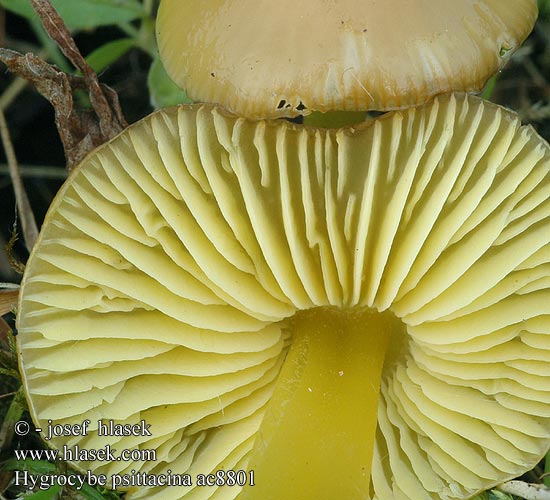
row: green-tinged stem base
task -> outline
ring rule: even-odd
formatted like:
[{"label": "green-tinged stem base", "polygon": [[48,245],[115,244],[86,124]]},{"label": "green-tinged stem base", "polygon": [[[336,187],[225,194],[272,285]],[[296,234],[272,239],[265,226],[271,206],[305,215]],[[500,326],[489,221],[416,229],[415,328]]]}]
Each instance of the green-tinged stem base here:
[{"label": "green-tinged stem base", "polygon": [[320,308],[298,314],[288,323],[292,333],[292,345],[281,372],[256,440],[248,468],[255,471],[255,487],[245,487],[238,500],[302,500],[306,499],[327,500],[339,499],[354,500],[368,498],[370,486],[370,473],[377,422],[377,411],[382,369],[392,332],[401,328],[401,323],[388,313],[381,313],[368,309],[342,311],[331,308]]}]

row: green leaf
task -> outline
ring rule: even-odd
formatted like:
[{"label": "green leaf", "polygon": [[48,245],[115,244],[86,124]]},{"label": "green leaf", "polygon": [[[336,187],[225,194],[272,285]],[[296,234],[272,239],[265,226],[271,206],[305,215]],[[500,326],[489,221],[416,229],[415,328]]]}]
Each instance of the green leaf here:
[{"label": "green leaf", "polygon": [[512,496],[498,490],[491,490],[490,494],[489,495],[489,500],[515,500]]},{"label": "green leaf", "polygon": [[54,485],[45,490],[39,491],[28,496],[24,496],[25,500],[52,500],[57,499],[57,494],[61,491],[62,487],[58,485]]},{"label": "green leaf", "polygon": [[490,100],[492,94],[496,85],[498,78],[499,74],[496,74],[488,80],[482,93],[482,97],[487,100]]},{"label": "green leaf", "polygon": [[488,493],[484,492],[472,497],[472,499],[470,500],[486,500],[488,499],[487,494]]},{"label": "green leaf", "polygon": [[85,482],[80,491],[80,494],[87,500],[105,500],[105,498],[108,498],[92,487],[86,483]]},{"label": "green leaf", "polygon": [[135,46],[134,40],[130,38],[123,38],[106,43],[89,54],[86,58],[87,61],[94,70],[97,73],[101,72]]},{"label": "green leaf", "polygon": [[179,88],[169,77],[164,68],[159,58],[155,58],[151,66],[148,77],[148,83],[151,105],[157,109],[183,103],[189,103],[193,102],[184,91]]},{"label": "green leaf", "polygon": [[35,15],[29,0],[0,0],[0,5],[5,8],[5,9],[24,17],[28,19],[34,18]]},{"label": "green leaf", "polygon": [[[60,473],[57,465],[47,461],[41,460],[17,460],[13,458],[5,461],[0,470],[20,470],[27,471],[35,475],[48,475]],[[86,483],[84,483],[79,491],[80,497],[86,500],[110,500],[118,499],[121,497],[117,493],[106,490],[103,493],[95,488]],[[55,486],[51,486],[46,492],[51,492],[51,496],[36,496],[32,495],[24,499],[31,498],[35,500],[49,500],[55,496],[60,490]],[[71,476],[76,474],[70,471],[67,475]]]},{"label": "green leaf", "polygon": [[[145,15],[141,3],[137,0],[51,0],[52,4],[56,9],[67,25],[71,30],[86,29],[90,29],[98,26],[125,23]],[[0,0],[0,5],[10,11],[29,19],[36,19],[37,17],[31,5],[30,0]]]},{"label": "green leaf", "polygon": [[2,470],[14,470],[12,471],[20,470],[27,471],[33,474],[43,475],[46,474],[53,474],[57,472],[57,466],[54,464],[44,460],[33,460],[29,459],[25,460],[19,460],[12,458],[5,461],[2,467]]},{"label": "green leaf", "polygon": [[546,487],[550,487],[550,452],[547,452],[547,453],[544,460],[544,467],[543,482]]},{"label": "green leaf", "polygon": [[3,422],[0,427],[0,449],[7,449],[11,446],[14,434],[14,426],[21,417],[25,408],[22,404],[22,399],[24,399],[24,393],[22,388],[20,387],[11,402]]},{"label": "green leaf", "polygon": [[0,367],[0,375],[2,375],[13,378],[17,380],[20,380],[20,375],[18,371],[13,369],[4,368]]}]

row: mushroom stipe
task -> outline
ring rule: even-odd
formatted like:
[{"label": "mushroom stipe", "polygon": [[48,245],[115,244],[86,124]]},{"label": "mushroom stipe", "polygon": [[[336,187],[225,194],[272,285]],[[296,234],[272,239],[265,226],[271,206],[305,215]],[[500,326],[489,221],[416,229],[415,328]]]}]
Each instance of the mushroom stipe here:
[{"label": "mushroom stipe", "polygon": [[[390,113],[363,125],[337,130],[314,129],[280,121],[251,122],[210,106],[184,106],[154,113],[89,155],[71,175],[50,208],[23,278],[18,318],[20,363],[31,413],[36,425],[92,423],[86,436],[54,437],[51,447],[156,449],[156,461],[76,462],[76,468],[108,475],[136,472],[189,474],[192,478],[222,469],[255,469],[255,486],[130,488],[128,499],[230,498],[251,499],[463,499],[532,468],[550,447],[550,148],[513,113],[474,97],[455,95],[438,98],[423,107]],[[149,423],[152,436],[98,436],[98,419],[128,424]]]}]

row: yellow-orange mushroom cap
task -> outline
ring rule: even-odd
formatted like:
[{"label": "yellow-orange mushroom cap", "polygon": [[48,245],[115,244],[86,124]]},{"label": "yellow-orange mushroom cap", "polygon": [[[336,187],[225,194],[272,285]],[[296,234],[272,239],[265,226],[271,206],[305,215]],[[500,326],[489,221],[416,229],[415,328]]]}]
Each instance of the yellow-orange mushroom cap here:
[{"label": "yellow-orange mushroom cap", "polygon": [[[92,421],[87,436],[59,436],[48,443],[57,448],[78,445],[81,449],[156,450],[156,460],[75,462],[76,467],[98,474],[190,474],[193,485],[131,488],[127,498],[157,500],[238,497],[242,500],[373,499],[460,500],[531,469],[550,447],[550,148],[528,127],[522,127],[515,114],[477,98],[451,94],[420,108],[394,112],[355,128],[327,130],[304,127],[282,121],[248,121],[211,106],[180,107],[154,113],[93,153],[70,176],[50,209],[25,271],[18,314],[20,363],[31,414],[38,427]],[[197,487],[197,475],[250,468],[256,472],[255,487]],[[101,436],[96,432],[98,419],[136,425],[145,419],[153,436]]]},{"label": "yellow-orange mushroom cap", "polygon": [[490,77],[499,70],[531,31],[537,16],[537,0],[348,0],[344,1],[318,0],[210,0],[206,1],[162,0],[157,21],[157,37],[161,57],[170,77],[196,101],[218,103],[238,115],[256,119],[309,114],[313,111],[358,110],[390,110],[422,104],[437,94],[453,91],[480,91]]}]

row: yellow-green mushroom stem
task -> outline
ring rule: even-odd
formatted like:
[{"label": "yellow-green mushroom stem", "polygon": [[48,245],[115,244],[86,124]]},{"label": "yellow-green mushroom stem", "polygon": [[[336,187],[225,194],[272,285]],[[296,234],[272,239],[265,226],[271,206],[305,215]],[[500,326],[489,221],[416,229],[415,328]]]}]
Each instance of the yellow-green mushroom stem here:
[{"label": "yellow-green mushroom stem", "polygon": [[393,332],[400,333],[404,325],[389,312],[381,313],[367,308],[357,309],[316,308],[298,313],[287,323],[292,343],[258,433],[248,468],[254,471],[255,485],[241,494],[242,499],[316,498],[323,499],[345,498],[349,500],[362,498],[369,489],[371,465],[374,448],[381,375],[387,349]]}]

